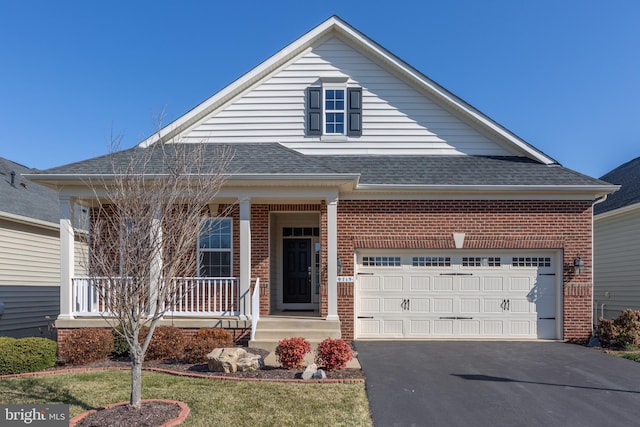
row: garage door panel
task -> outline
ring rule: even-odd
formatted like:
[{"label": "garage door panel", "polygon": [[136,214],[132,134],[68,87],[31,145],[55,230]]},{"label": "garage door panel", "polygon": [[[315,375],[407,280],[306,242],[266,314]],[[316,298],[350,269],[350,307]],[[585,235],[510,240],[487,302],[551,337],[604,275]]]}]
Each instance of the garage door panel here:
[{"label": "garage door panel", "polygon": [[509,299],[509,309],[510,313],[531,313],[535,311],[535,305],[531,304],[527,299]]},{"label": "garage door panel", "polygon": [[482,289],[483,291],[492,292],[502,292],[505,290],[504,279],[503,277],[484,277],[482,283],[483,284]]},{"label": "garage door panel", "polygon": [[427,298],[410,298],[410,307],[409,311],[413,313],[429,313],[431,305],[431,299]]},{"label": "garage door panel", "polygon": [[403,332],[403,320],[397,319],[399,320],[385,320],[383,323],[383,334],[388,336],[391,335],[398,336],[402,336]]},{"label": "garage door panel", "polygon": [[433,312],[441,314],[453,314],[453,309],[454,304],[453,302],[453,298],[435,298],[432,300],[433,308]]},{"label": "garage door panel", "polygon": [[501,320],[484,320],[482,323],[483,335],[488,336],[499,337],[504,336],[504,322]]},{"label": "garage door panel", "polygon": [[438,335],[443,336],[449,336],[453,335],[453,330],[454,320],[439,320],[433,320],[433,335],[438,336]]},{"label": "garage door panel", "polygon": [[532,277],[513,277],[510,282],[510,287],[508,288],[512,291],[526,291],[526,292],[530,291],[532,287]]},{"label": "garage door panel", "polygon": [[481,281],[481,277],[460,277],[460,292],[475,292],[480,291]]},{"label": "garage door panel", "polygon": [[532,322],[527,320],[511,320],[509,323],[509,334],[513,336],[520,336],[524,337],[532,335],[534,331]]},{"label": "garage door panel", "polygon": [[478,320],[460,320],[460,334],[465,337],[477,337],[481,335],[481,326],[480,328],[481,322]]},{"label": "garage door panel", "polygon": [[428,320],[413,320],[409,319],[409,330],[411,335],[423,337],[422,336],[430,335],[431,333],[430,326],[431,328],[431,322]]},{"label": "garage door panel", "polygon": [[503,313],[504,311],[503,307],[504,299],[496,298],[488,298],[484,297],[483,300],[483,313]]},{"label": "garage door panel", "polygon": [[460,298],[460,312],[465,314],[469,314],[480,313],[481,302],[481,298],[477,297],[478,298]]},{"label": "garage door panel", "polygon": [[449,292],[453,291],[453,277],[441,276],[437,276],[433,278],[433,291],[445,291]]},{"label": "garage door panel", "polygon": [[414,292],[427,291],[431,291],[431,278],[428,276],[410,276],[410,290]]},{"label": "garage door panel", "polygon": [[359,285],[362,291],[376,291],[381,289],[381,285],[382,279],[380,276],[360,276],[359,279]]},{"label": "garage door panel", "polygon": [[383,313],[400,313],[404,311],[403,306],[404,298],[385,298],[383,304]]},{"label": "garage door panel", "polygon": [[388,291],[403,291],[403,276],[385,276],[383,282],[383,290]]},{"label": "garage door panel", "polygon": [[360,312],[367,314],[377,313],[381,311],[381,298],[360,298]]}]

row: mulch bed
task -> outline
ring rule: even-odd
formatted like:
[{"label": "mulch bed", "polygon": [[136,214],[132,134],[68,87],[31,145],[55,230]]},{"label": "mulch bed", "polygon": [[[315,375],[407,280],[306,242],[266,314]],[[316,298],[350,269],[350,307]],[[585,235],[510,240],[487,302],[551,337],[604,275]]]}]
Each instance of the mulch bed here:
[{"label": "mulch bed", "polygon": [[[234,373],[214,372],[209,372],[207,364],[189,364],[178,361],[145,361],[142,368],[155,369],[166,371],[172,371],[181,374],[194,374],[201,376],[222,378],[247,379],[276,380],[292,380],[301,378],[302,370],[289,370],[273,367],[266,367],[260,370],[252,372],[238,372]],[[128,359],[124,359],[114,360],[110,359],[91,363],[86,365],[78,366],[57,366],[51,370],[56,370],[72,368],[111,368],[126,369],[130,368],[130,363]],[[342,370],[326,372],[328,380],[360,380],[364,379],[363,371],[359,369],[346,369]],[[269,353],[268,351],[256,348],[244,348],[250,353],[259,355],[265,358]]]},{"label": "mulch bed", "polygon": [[126,405],[113,406],[105,409],[101,409],[91,413],[74,425],[77,427],[129,427],[133,426],[140,427],[157,427],[176,419],[180,414],[182,408],[175,403],[160,401],[147,401],[142,403],[141,410],[135,410],[130,408]]}]

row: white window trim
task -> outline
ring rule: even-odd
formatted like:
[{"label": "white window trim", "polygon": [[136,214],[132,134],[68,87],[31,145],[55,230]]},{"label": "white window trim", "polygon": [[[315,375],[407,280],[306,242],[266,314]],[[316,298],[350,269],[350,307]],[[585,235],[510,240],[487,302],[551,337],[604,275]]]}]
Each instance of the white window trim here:
[{"label": "white window trim", "polygon": [[196,254],[197,260],[196,277],[201,277],[201,258],[200,256],[201,252],[230,252],[230,277],[233,277],[233,238],[234,234],[233,225],[233,217],[213,217],[207,218],[202,221],[229,221],[230,229],[230,248],[219,248],[203,249],[200,247],[199,240],[200,234],[197,242],[197,249]]},{"label": "white window trim", "polygon": [[[323,123],[323,136],[332,137],[340,137],[338,138],[346,137],[347,129],[347,89],[346,85],[337,85],[333,84],[331,85],[323,85],[322,89],[323,101],[322,105]],[[343,95],[343,108],[340,110],[329,110],[326,108],[327,96],[327,90],[342,91]],[[343,131],[341,132],[331,133],[327,132],[327,127],[328,123],[327,116],[330,113],[341,113],[343,118]]]}]

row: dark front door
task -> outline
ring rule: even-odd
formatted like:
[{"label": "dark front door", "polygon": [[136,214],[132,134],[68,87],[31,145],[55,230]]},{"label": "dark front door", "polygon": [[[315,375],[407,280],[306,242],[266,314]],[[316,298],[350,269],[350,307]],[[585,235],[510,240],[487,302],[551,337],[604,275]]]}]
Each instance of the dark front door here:
[{"label": "dark front door", "polygon": [[283,303],[311,303],[311,239],[283,239],[283,246],[284,250],[283,257]]}]

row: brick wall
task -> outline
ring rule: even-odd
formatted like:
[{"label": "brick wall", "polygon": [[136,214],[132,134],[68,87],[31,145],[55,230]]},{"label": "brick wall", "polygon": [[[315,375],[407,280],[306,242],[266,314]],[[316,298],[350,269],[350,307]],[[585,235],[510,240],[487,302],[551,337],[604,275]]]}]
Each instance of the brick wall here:
[{"label": "brick wall", "polygon": [[[356,248],[380,248],[451,249],[455,248],[452,236],[454,232],[466,233],[464,249],[564,249],[563,270],[564,340],[582,341],[588,339],[591,331],[591,277],[592,273],[591,254],[591,201],[481,201],[443,201],[433,200],[411,201],[353,201],[345,200],[338,203],[338,253],[343,263],[343,275],[353,275],[353,253]],[[342,324],[343,338],[353,339],[353,292],[342,289],[339,296],[339,313]],[[580,275],[573,274],[573,259],[579,255],[585,263],[585,271]],[[323,227],[327,219],[323,215]],[[323,260],[326,266],[326,256]]]}]

